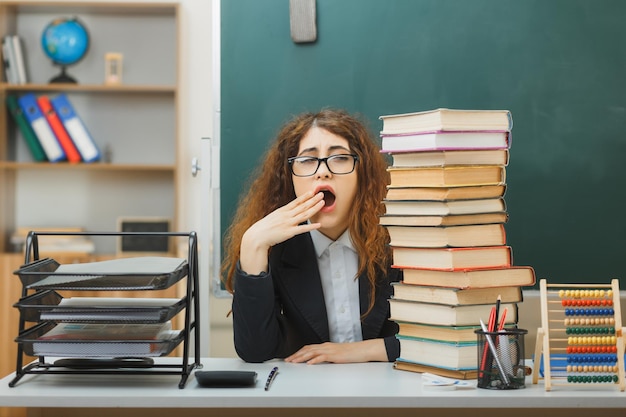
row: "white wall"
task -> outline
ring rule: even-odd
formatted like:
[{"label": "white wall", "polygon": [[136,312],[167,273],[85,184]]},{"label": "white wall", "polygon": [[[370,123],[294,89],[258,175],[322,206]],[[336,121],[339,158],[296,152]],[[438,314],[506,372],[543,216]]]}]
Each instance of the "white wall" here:
[{"label": "white wall", "polygon": [[[214,114],[219,105],[214,99],[218,74],[214,73],[213,54],[220,51],[214,51],[213,30],[220,30],[215,25],[215,19],[219,19],[219,13],[213,13],[214,8],[219,12],[219,0],[180,0],[181,57],[180,70],[180,99],[179,130],[181,148],[179,152],[181,171],[179,188],[180,194],[179,217],[181,221],[181,230],[187,231],[194,230],[198,232],[199,242],[199,254],[201,317],[201,354],[219,357],[235,357],[232,341],[232,325],[226,315],[230,308],[230,302],[228,298],[209,297],[211,267],[209,250],[211,246],[211,205],[209,181],[207,177],[211,171],[208,149],[209,144],[203,138],[215,138],[218,132],[214,132]],[[191,173],[193,158],[197,158],[201,170],[195,178]]]},{"label": "white wall", "polygon": [[[211,277],[215,266],[209,262],[211,257],[212,229],[213,220],[210,181],[211,165],[209,148],[212,144],[203,138],[211,138],[211,141],[219,140],[219,126],[213,122],[219,111],[219,38],[215,39],[212,33],[219,32],[219,0],[180,0],[181,10],[181,61],[179,130],[181,147],[179,152],[182,169],[180,188],[180,198],[183,203],[179,206],[182,231],[195,230],[199,233],[199,259],[201,296],[201,354],[217,357],[235,357],[232,339],[232,321],[227,315],[230,309],[230,298],[209,297]],[[197,157],[201,170],[198,176],[191,177],[191,160]]]}]

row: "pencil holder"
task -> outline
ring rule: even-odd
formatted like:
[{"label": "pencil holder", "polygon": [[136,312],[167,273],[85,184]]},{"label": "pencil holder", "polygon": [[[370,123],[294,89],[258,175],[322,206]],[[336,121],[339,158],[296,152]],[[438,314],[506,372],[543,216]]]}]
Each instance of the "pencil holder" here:
[{"label": "pencil holder", "polygon": [[520,389],[525,387],[526,370],[524,364],[524,340],[527,330],[521,329],[506,329],[501,331],[487,332],[480,330],[476,330],[478,346],[478,371],[477,386],[480,388],[501,390],[510,389]]}]

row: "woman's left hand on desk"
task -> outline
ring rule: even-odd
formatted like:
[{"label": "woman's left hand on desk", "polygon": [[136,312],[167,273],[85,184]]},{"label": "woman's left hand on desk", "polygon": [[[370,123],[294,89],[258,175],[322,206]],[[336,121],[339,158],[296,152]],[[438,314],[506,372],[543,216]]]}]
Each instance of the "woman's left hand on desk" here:
[{"label": "woman's left hand on desk", "polygon": [[328,342],[319,344],[307,345],[285,359],[286,362],[314,364],[327,362],[336,363],[351,363],[377,361],[388,361],[383,339],[372,339],[364,341],[348,343],[336,343]]}]

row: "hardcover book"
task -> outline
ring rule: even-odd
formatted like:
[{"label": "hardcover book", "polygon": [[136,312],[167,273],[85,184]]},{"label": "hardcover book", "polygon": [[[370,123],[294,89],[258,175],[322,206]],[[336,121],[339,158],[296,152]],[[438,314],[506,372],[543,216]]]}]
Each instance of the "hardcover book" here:
[{"label": "hardcover book", "polygon": [[475,331],[481,329],[480,325],[460,326],[446,326],[404,321],[397,321],[399,328],[398,335],[427,339],[451,342],[473,342],[477,340],[477,336]]},{"label": "hardcover book", "polygon": [[386,215],[444,216],[451,215],[484,213],[501,212],[506,211],[506,205],[503,198],[492,198],[490,199],[453,200],[437,201],[426,201],[384,200],[383,203],[385,205]]},{"label": "hardcover book", "polygon": [[403,282],[408,284],[434,286],[461,288],[483,288],[505,286],[533,286],[536,281],[536,277],[534,269],[529,266],[512,266],[503,268],[475,269],[450,271],[419,268],[404,268],[403,273]]},{"label": "hardcover book", "polygon": [[392,252],[393,266],[397,268],[416,268],[446,270],[450,271],[485,268],[499,268],[510,267],[512,262],[512,249],[508,246],[467,247],[451,248],[423,248],[399,247],[391,246]]},{"label": "hardcover book", "polygon": [[383,152],[437,151],[469,149],[508,149],[510,145],[509,136],[509,132],[444,132],[435,132],[408,134],[399,134],[395,135],[385,134],[381,135],[382,139],[381,146]]},{"label": "hardcover book", "polygon": [[487,185],[502,185],[506,183],[505,167],[494,165],[471,165],[473,166],[429,167],[398,168],[392,167],[387,169],[390,176],[390,188],[399,187],[453,187]]},{"label": "hardcover book", "polygon": [[[480,320],[486,320],[489,316],[495,300],[488,304],[454,306],[450,305],[411,301],[392,298],[388,300],[390,307],[390,314],[391,320],[445,326],[471,326],[480,325]],[[513,324],[517,323],[517,305],[514,303],[501,303],[500,309],[507,309],[506,324]]]},{"label": "hardcover book", "polygon": [[428,286],[409,284],[402,282],[393,282],[394,293],[393,298],[401,300],[450,305],[476,305],[494,303],[499,297],[502,303],[518,303],[523,301],[522,289],[518,286],[504,286],[481,288],[469,288],[461,289],[453,287],[446,287]]},{"label": "hardcover book", "polygon": [[415,152],[389,152],[392,158],[392,167],[399,167],[453,166],[457,165],[499,165],[506,166],[509,162],[509,151],[506,149],[499,149],[479,150],[469,149],[467,150],[425,151]]},{"label": "hardcover book", "polygon": [[408,361],[434,367],[438,367],[456,370],[472,370],[477,369],[477,364],[478,348],[477,341],[469,342],[459,342],[457,343],[436,341],[399,336],[401,356],[398,360]]},{"label": "hardcover book", "polygon": [[429,373],[451,378],[464,380],[477,379],[478,373],[477,369],[457,370],[440,367],[435,367],[412,362],[398,358],[394,364],[394,369],[419,373]]},{"label": "hardcover book", "polygon": [[504,303],[521,303],[523,300],[522,289],[518,286],[514,285],[498,287],[474,288],[436,287],[430,286],[409,284],[402,282],[393,282],[393,298],[400,300],[411,301],[417,301],[425,303],[445,304],[453,306],[464,305],[485,304],[494,303],[499,298]]},{"label": "hardcover book", "polygon": [[400,114],[384,115],[379,117],[383,123],[383,128],[381,134],[395,134],[425,132],[448,131],[510,131],[512,128],[512,119],[509,110],[473,110],[440,108],[433,110]]},{"label": "hardcover book", "polygon": [[482,224],[477,225],[471,225],[440,227],[398,226],[386,226],[391,239],[390,245],[395,246],[432,248],[443,247],[465,247],[488,246],[500,246],[506,244],[506,234],[503,224]]},{"label": "hardcover book", "polygon": [[394,225],[401,226],[445,226],[464,225],[481,224],[504,223],[508,222],[508,213],[503,212],[483,213],[460,215],[435,215],[431,216],[425,215],[396,215],[386,214],[381,216],[379,220],[380,224],[386,226]]},{"label": "hardcover book", "polygon": [[502,184],[500,185],[468,186],[454,187],[388,187],[386,195],[386,200],[434,200],[438,201],[453,200],[483,199],[503,197],[506,191],[506,185]]}]

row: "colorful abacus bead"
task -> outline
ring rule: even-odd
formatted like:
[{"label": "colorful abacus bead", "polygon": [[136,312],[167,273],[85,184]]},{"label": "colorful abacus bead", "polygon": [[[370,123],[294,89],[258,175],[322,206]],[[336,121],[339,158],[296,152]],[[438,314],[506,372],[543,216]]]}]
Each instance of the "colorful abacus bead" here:
[{"label": "colorful abacus bead", "polygon": [[567,375],[567,381],[571,383],[618,383],[619,379],[618,375],[596,375],[592,376],[582,375]]}]

